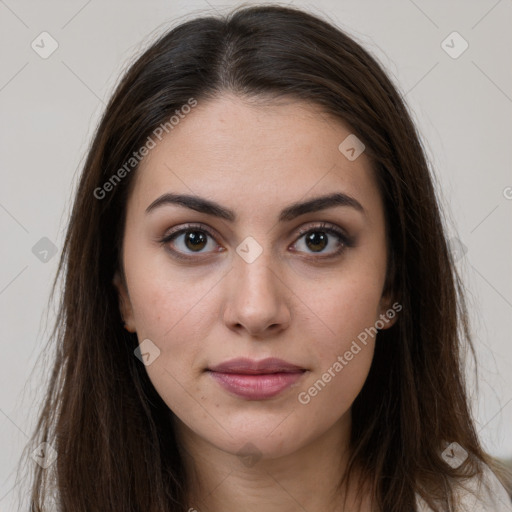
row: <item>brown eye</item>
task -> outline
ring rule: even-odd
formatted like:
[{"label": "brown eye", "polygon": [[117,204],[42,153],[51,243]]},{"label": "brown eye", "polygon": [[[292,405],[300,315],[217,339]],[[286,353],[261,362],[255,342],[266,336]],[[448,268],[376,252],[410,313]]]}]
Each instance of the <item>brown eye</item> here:
[{"label": "brown eye", "polygon": [[187,248],[193,251],[199,251],[205,247],[207,242],[207,237],[204,233],[200,231],[195,230],[193,231],[186,231],[184,234],[184,243]]},{"label": "brown eye", "polygon": [[195,254],[204,254],[215,251],[219,246],[215,242],[213,235],[209,231],[202,227],[196,226],[186,226],[170,233],[160,240],[160,243],[166,247],[175,257],[185,259],[191,257]]},{"label": "brown eye", "polygon": [[308,247],[314,252],[319,252],[323,250],[328,244],[328,237],[325,233],[317,231],[308,233],[305,237],[305,242]]},{"label": "brown eye", "polygon": [[333,225],[327,224],[313,227],[309,229],[302,229],[300,232],[300,237],[294,245],[294,250],[311,254],[318,254],[326,257],[335,256],[341,253],[347,247],[353,247],[353,240],[348,237],[343,231]]}]

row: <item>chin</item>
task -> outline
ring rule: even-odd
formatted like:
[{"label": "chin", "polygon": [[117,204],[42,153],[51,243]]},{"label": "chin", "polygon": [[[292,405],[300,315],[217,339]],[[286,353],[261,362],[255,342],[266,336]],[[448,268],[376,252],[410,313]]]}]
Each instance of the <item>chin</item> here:
[{"label": "chin", "polygon": [[231,436],[224,430],[219,438],[210,438],[208,441],[219,449],[242,458],[247,457],[255,459],[253,460],[275,459],[287,456],[295,452],[307,443],[307,437],[303,428],[294,428],[284,422],[276,428],[279,422],[262,425],[247,427],[248,422],[246,419],[246,428],[242,431],[238,431],[232,428],[225,429],[233,435]]}]

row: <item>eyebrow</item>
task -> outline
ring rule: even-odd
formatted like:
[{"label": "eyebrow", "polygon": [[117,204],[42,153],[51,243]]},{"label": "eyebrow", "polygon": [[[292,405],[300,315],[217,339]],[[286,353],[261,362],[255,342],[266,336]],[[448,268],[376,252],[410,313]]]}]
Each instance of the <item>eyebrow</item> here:
[{"label": "eyebrow", "polygon": [[[290,221],[297,217],[311,212],[315,212],[334,207],[350,207],[364,214],[365,211],[362,205],[354,198],[343,193],[334,193],[321,196],[302,202],[297,202],[290,205],[282,210],[279,215],[279,221],[282,222]],[[209,215],[233,222],[237,218],[235,212],[213,201],[193,195],[166,193],[154,200],[146,209],[147,214],[159,207],[170,204],[181,206]]]}]

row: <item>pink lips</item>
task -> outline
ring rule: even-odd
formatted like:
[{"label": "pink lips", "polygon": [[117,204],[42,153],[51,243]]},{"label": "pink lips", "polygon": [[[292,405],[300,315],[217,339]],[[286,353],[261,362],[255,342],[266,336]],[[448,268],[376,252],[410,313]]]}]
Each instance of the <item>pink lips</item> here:
[{"label": "pink lips", "polygon": [[211,376],[223,387],[228,391],[243,398],[254,400],[260,400],[270,398],[280,393],[299,380],[306,370],[283,360],[275,358],[269,358],[259,361],[243,358],[236,358],[207,369]]}]

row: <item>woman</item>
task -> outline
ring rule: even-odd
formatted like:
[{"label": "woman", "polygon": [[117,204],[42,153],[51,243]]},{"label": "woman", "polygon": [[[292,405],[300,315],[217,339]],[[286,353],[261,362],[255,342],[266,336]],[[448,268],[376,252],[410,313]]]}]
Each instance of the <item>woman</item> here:
[{"label": "woman", "polygon": [[30,449],[39,449],[43,463],[35,465],[31,510],[42,510],[45,494],[52,493],[61,511],[159,511],[304,510],[408,512],[415,510],[510,510],[502,468],[481,448],[471,416],[460,361],[464,342],[472,350],[461,287],[447,243],[427,163],[414,125],[400,96],[376,61],[345,33],[316,17],[293,8],[264,6],[238,9],[226,18],[205,17],[186,22],[161,37],[127,71],[107,107],[89,151],[74,204],[59,270],[66,277],[56,329],[58,348],[51,383]]}]

